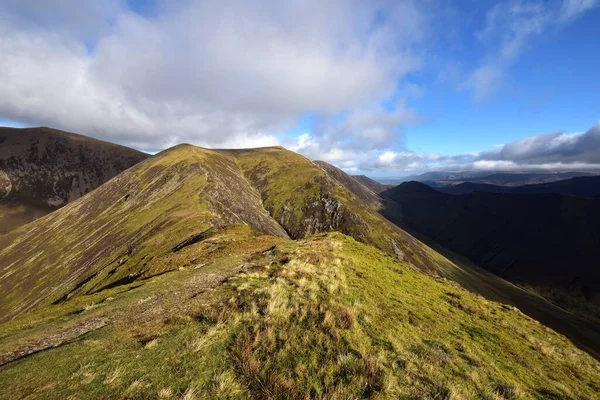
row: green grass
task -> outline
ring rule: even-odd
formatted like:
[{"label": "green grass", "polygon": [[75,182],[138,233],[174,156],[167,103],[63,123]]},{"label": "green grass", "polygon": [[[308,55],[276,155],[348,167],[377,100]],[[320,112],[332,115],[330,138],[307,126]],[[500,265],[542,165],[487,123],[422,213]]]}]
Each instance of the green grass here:
[{"label": "green grass", "polygon": [[242,257],[223,255],[199,269],[188,268],[137,283],[70,300],[61,305],[46,307],[0,327],[1,352],[52,334],[71,324],[104,316],[111,317],[112,324],[69,343],[0,367],[1,399],[28,395],[32,398],[227,398],[238,399],[261,398],[396,398],[489,399],[532,398],[593,399],[599,391],[600,365],[561,336],[512,308],[477,296],[446,280],[432,278],[376,249],[334,232],[294,242],[280,239],[275,250],[264,242],[255,245],[255,251]]}]

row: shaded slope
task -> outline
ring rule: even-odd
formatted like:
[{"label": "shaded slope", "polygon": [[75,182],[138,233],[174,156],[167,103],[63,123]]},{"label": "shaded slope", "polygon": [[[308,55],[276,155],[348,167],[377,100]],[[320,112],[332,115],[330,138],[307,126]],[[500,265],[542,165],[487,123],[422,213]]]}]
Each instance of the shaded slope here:
[{"label": "shaded slope", "polygon": [[477,192],[465,195],[452,195],[441,193],[420,183],[410,182],[385,192],[384,196],[397,202],[402,208],[404,224],[418,232],[429,237],[450,250],[466,256],[477,264],[513,282],[523,282],[540,285],[578,286],[581,297],[591,302],[597,302],[600,291],[600,272],[596,267],[600,254],[600,200],[549,194],[504,194]]},{"label": "shaded slope", "polygon": [[0,128],[0,235],[40,217],[78,198],[99,186],[126,169],[148,157],[148,155],[133,149],[75,134],[47,128]]},{"label": "shaded slope", "polygon": [[[456,185],[440,186],[433,185],[434,188],[439,191],[444,193],[456,195],[464,194],[468,194],[476,191],[480,191],[494,193],[509,193],[513,192],[516,187],[500,186],[488,184],[468,182],[464,182]],[[429,182],[424,182],[427,184]]]},{"label": "shaded slope", "polygon": [[384,191],[394,186],[392,185],[388,185],[380,183],[364,175],[352,175],[353,178],[361,183],[372,191],[378,194],[382,193]]},{"label": "shaded slope", "polygon": [[[47,341],[59,346],[1,366],[2,397],[57,398],[157,398],[319,398],[330,399],[355,398],[532,398],[593,399],[599,391],[600,363],[573,347],[567,340],[510,307],[487,301],[444,279],[435,280],[369,246],[338,234],[328,234],[294,242],[285,240],[266,251],[260,245],[240,263],[238,258],[225,256],[199,269],[190,268],[150,279],[142,286],[127,285],[68,301],[61,305],[48,307],[0,326],[0,357],[18,349],[34,348]],[[77,335],[75,340],[59,341]]]}]

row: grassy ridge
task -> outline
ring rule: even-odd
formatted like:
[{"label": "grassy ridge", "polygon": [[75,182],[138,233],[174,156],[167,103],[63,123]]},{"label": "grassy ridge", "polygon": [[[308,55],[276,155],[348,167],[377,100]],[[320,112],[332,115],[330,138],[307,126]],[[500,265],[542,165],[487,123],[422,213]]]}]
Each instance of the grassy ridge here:
[{"label": "grassy ridge", "polygon": [[0,237],[0,288],[3,294],[0,304],[0,319],[13,317],[39,306],[74,296],[99,290],[110,285],[119,284],[178,268],[162,259],[172,253],[172,248],[183,241],[210,228],[242,223],[257,231],[275,236],[287,237],[286,233],[265,211],[255,190],[249,186],[231,157],[209,150],[184,145],[168,150],[129,169],[88,195],[45,217],[20,229]]},{"label": "grassy ridge", "polygon": [[0,367],[0,379],[3,383],[2,398],[13,398],[16,394],[39,398],[228,398],[237,399],[260,398],[481,398],[486,399],[531,398],[593,399],[600,381],[599,364],[559,335],[510,307],[483,299],[444,279],[437,281],[379,251],[335,232],[294,242],[279,238],[274,248],[267,236],[254,244],[255,253],[221,258],[198,269],[188,268],[150,279],[142,287],[134,284],[75,299],[25,316],[0,327],[0,347],[3,351],[19,342],[35,340],[93,320],[108,319],[108,325],[60,346]]}]

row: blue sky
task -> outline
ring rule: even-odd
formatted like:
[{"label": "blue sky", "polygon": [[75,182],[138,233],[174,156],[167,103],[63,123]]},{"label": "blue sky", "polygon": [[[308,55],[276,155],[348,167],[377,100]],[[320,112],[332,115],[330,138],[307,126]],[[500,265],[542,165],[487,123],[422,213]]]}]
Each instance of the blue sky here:
[{"label": "blue sky", "polygon": [[92,0],[85,2],[67,0],[48,8],[36,0],[7,0],[0,4],[0,81],[0,124],[19,127],[44,125],[81,133],[152,152],[183,142],[209,147],[253,147],[280,144],[314,159],[323,159],[351,172],[379,176],[393,176],[438,169],[452,170],[467,169],[600,169],[599,149],[600,91],[600,8],[597,0],[407,1],[360,2],[355,0],[290,2],[235,1],[224,4],[200,0],[173,2],[162,0]]}]

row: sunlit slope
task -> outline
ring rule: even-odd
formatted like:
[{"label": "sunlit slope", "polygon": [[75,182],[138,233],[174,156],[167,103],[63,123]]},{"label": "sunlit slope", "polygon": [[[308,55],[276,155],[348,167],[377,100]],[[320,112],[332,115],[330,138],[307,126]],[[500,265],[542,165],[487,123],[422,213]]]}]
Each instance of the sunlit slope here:
[{"label": "sunlit slope", "polygon": [[[33,399],[86,398],[218,398],[241,399],[264,398],[294,399],[315,398],[340,399],[359,398],[595,399],[600,388],[600,364],[561,336],[510,307],[486,300],[445,279],[436,280],[393,257],[336,232],[296,241],[263,235],[252,239],[253,252],[241,258],[233,251],[198,268],[191,266],[148,279],[68,300],[59,305],[45,307],[0,326],[0,398],[28,397]],[[202,252],[203,242],[189,245],[191,250]],[[245,242],[242,231],[232,236]],[[224,240],[220,234],[213,239]]]},{"label": "sunlit slope", "polygon": [[108,286],[138,279],[179,267],[169,261],[182,249],[173,249],[187,240],[199,240],[210,235],[209,229],[235,224],[246,224],[258,232],[280,237],[288,237],[286,233],[262,207],[259,195],[248,183],[231,157],[212,151],[183,144],[151,158],[118,176],[85,197],[33,223],[0,238],[0,318],[10,318],[41,304],[64,300],[65,296],[94,292]]},{"label": "sunlit slope", "polygon": [[382,199],[378,194],[368,187],[355,177],[351,176],[340,169],[330,164],[323,161],[314,161],[315,164],[325,171],[328,175],[334,179],[348,190],[357,196],[359,199],[368,204],[378,208],[382,200]]},{"label": "sunlit slope", "polygon": [[92,293],[111,286],[120,285],[178,268],[178,254],[192,243],[204,241],[215,231],[233,225],[245,224],[257,233],[281,237],[301,238],[311,234],[337,230],[422,267],[427,265],[426,250],[420,243],[379,216],[375,210],[333,179],[323,170],[302,156],[279,147],[243,150],[209,150],[187,145],[180,145],[159,154],[126,171],[83,198],[33,223],[0,238],[0,319],[7,320],[48,302],[60,302],[69,297]]},{"label": "sunlit slope", "polygon": [[378,213],[379,204],[362,200],[362,194],[348,189],[339,177],[298,154],[279,147],[272,147],[263,149],[231,150],[227,151],[235,156],[236,160],[249,182],[260,192],[264,206],[270,213],[287,231],[291,238],[301,238],[314,233],[333,231],[338,231],[353,237],[362,242],[373,245],[387,253],[409,261],[423,269],[433,269],[427,257],[427,248],[405,232],[389,222]]}]

